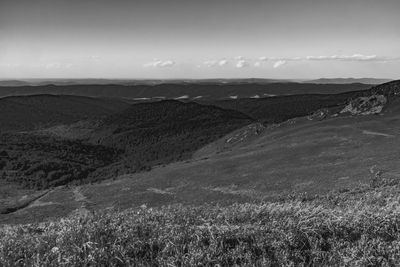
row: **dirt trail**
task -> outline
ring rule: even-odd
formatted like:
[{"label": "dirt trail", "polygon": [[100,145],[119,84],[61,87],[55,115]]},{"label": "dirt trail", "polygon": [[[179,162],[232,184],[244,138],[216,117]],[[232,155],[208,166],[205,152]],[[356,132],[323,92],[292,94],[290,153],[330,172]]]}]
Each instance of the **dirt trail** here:
[{"label": "dirt trail", "polygon": [[381,136],[388,137],[394,137],[394,135],[392,135],[384,133],[377,132],[365,130],[364,129],[362,133],[364,134],[371,135]]},{"label": "dirt trail", "polygon": [[54,191],[52,190],[51,190],[46,193],[46,194],[41,197],[30,203],[30,205],[25,208],[30,208],[44,206],[59,204],[61,203],[58,203],[50,201],[45,202],[41,200],[46,196],[46,195],[50,193],[50,191]]},{"label": "dirt trail", "polygon": [[42,199],[52,191],[53,190],[48,190],[44,192],[43,192],[23,201],[19,202],[12,206],[4,208],[3,210],[0,210],[0,214],[8,214],[16,212],[26,208],[28,208],[35,205],[39,205],[41,199]]},{"label": "dirt trail", "polygon": [[72,190],[73,196],[75,201],[80,203],[80,207],[76,210],[73,213],[85,216],[88,215],[92,212],[90,208],[90,207],[94,203],[87,199],[87,198],[83,193],[81,187],[76,187]]}]

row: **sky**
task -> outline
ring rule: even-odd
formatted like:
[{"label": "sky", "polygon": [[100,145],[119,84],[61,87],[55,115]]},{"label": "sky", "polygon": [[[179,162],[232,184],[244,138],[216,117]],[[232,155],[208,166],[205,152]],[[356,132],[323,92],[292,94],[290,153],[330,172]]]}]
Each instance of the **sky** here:
[{"label": "sky", "polygon": [[137,79],[160,78],[251,78],[307,79],[325,77],[359,77],[400,78],[400,0],[394,0],[0,0],[0,78],[124,78]]}]

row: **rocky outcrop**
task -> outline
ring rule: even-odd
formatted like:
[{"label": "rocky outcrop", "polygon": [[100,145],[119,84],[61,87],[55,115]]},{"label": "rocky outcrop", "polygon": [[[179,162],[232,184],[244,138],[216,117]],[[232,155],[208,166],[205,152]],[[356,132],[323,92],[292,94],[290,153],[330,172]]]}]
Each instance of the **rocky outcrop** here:
[{"label": "rocky outcrop", "polygon": [[255,123],[247,126],[242,129],[235,132],[225,140],[225,143],[232,145],[241,142],[250,138],[250,137],[259,135],[265,128],[265,126],[260,123]]},{"label": "rocky outcrop", "polygon": [[328,117],[330,113],[329,109],[322,109],[318,110],[314,112],[308,116],[307,117],[308,120],[322,120]]},{"label": "rocky outcrop", "polygon": [[372,96],[359,97],[350,101],[349,104],[344,107],[344,109],[339,113],[350,113],[353,115],[363,115],[378,114],[382,112],[383,108],[387,102],[387,97],[384,96],[386,95],[370,95]]}]

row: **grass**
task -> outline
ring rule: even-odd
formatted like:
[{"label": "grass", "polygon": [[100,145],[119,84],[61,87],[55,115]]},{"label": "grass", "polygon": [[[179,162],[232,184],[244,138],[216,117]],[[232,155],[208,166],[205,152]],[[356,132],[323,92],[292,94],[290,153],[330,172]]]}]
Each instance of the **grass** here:
[{"label": "grass", "polygon": [[354,190],[335,192],[321,196],[293,196],[279,201],[256,204],[236,204],[224,207],[214,205],[192,206],[175,205],[158,208],[141,207],[123,211],[109,210],[83,216],[72,216],[60,220],[38,224],[3,226],[0,231],[0,265],[11,266],[250,266],[398,266],[400,262],[400,187],[396,181],[381,179],[378,173],[368,186]]}]

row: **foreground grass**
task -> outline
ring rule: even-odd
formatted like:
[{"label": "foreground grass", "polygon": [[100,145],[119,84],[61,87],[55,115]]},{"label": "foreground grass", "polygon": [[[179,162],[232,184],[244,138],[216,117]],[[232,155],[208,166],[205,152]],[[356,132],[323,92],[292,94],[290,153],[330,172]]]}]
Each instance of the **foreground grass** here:
[{"label": "foreground grass", "polygon": [[385,185],[361,190],[335,194],[309,199],[294,198],[272,203],[256,204],[239,204],[227,207],[209,206],[194,207],[180,206],[171,206],[157,209],[139,208],[121,212],[113,211],[106,211],[83,217],[76,216],[48,223],[12,226],[3,226],[0,230],[0,266],[199,266],[325,266],[400,266],[400,190],[398,185]]}]

